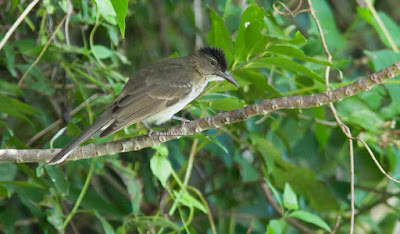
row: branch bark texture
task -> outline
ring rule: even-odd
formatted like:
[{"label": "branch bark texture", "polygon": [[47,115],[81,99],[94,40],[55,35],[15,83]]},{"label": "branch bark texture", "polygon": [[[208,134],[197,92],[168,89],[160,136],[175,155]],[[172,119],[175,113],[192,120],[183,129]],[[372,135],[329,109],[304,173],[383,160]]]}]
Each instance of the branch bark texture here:
[{"label": "branch bark texture", "polygon": [[[369,75],[365,79],[360,79],[350,85],[344,86],[332,91],[306,96],[295,96],[270,99],[238,109],[232,111],[219,113],[213,116],[207,117],[178,125],[150,136],[143,136],[98,144],[91,144],[77,148],[66,160],[76,160],[114,154],[124,152],[135,151],[175,139],[180,137],[197,133],[213,128],[217,128],[232,123],[243,121],[251,117],[258,115],[265,115],[273,111],[281,109],[307,108],[318,107],[333,102],[341,101],[343,99],[371,89],[373,86],[384,83],[388,79],[400,74],[400,62],[397,62],[391,66]],[[2,149],[0,152],[0,162],[15,162],[19,163],[38,162],[45,162],[51,159],[60,149],[26,149],[22,150],[12,149]]]}]

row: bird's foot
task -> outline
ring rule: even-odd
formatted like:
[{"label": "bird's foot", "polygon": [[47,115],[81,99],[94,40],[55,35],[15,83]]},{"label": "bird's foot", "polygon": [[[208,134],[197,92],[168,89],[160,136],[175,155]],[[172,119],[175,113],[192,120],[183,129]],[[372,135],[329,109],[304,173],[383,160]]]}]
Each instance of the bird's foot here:
[{"label": "bird's foot", "polygon": [[148,134],[146,135],[150,136],[154,134],[160,133],[157,131],[155,131],[151,129],[147,123],[143,120],[142,122],[143,124],[146,128],[148,132]]},{"label": "bird's foot", "polygon": [[185,118],[181,117],[179,117],[174,115],[173,114],[172,119],[181,121],[181,122],[185,123],[189,123],[191,121]]},{"label": "bird's foot", "polygon": [[153,135],[159,135],[160,132],[158,131],[153,131],[151,128],[149,131],[148,129],[148,134],[146,134],[150,137]]}]

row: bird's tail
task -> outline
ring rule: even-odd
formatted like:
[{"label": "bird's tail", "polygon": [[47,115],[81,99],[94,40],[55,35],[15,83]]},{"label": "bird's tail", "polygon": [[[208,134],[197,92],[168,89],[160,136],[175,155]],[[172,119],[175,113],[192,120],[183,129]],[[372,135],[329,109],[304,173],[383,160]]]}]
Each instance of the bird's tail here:
[{"label": "bird's tail", "polygon": [[86,129],[83,131],[66,146],[56,155],[47,163],[52,164],[56,164],[60,163],[66,159],[73,151],[75,149],[82,143],[88,139],[92,137],[101,131],[105,129],[108,125],[112,123],[111,112],[110,114],[108,110],[106,110],[95,122]]}]

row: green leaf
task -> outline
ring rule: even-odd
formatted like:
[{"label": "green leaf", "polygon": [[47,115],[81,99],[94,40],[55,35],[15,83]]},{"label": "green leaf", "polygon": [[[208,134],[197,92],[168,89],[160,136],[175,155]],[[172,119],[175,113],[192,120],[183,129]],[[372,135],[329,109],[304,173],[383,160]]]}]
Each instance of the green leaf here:
[{"label": "green leaf", "polygon": [[100,45],[94,45],[91,49],[94,55],[97,59],[103,59],[110,58],[113,54],[113,52],[111,50],[104,46]]},{"label": "green leaf", "polygon": [[164,145],[156,145],[151,147],[156,150],[157,154],[163,157],[167,157],[168,155],[168,148]]},{"label": "green leaf", "polygon": [[224,111],[228,111],[240,108],[244,106],[245,106],[245,102],[242,100],[236,97],[231,97],[229,98],[228,98],[220,100],[214,100],[210,103],[210,107],[215,109]]},{"label": "green leaf", "polygon": [[[48,78],[42,75],[40,70],[36,67],[30,71],[30,73],[29,78],[25,80],[25,84],[32,89],[38,92],[39,93],[47,94],[49,96],[53,96],[55,92],[55,90]],[[30,78],[30,77],[34,77],[35,78]]]},{"label": "green leaf", "polygon": [[202,211],[206,214],[207,214],[207,211],[203,204],[196,199],[188,193],[187,192],[183,192],[181,193],[177,191],[173,191],[175,196],[175,197],[179,197],[179,202],[184,205],[188,207],[194,207]]},{"label": "green leaf", "polygon": [[94,0],[102,17],[109,23],[113,25],[117,24],[116,23],[116,19],[115,21],[117,15],[110,0]]},{"label": "green leaf", "polygon": [[267,178],[264,178],[264,179],[266,182],[268,186],[271,190],[273,194],[275,199],[276,199],[278,203],[282,210],[283,208],[283,204],[282,199],[278,191],[273,185]]},{"label": "green leaf", "polygon": [[179,57],[179,55],[177,51],[174,52],[174,53],[167,57],[170,58],[175,58]]},{"label": "green leaf", "polygon": [[[391,46],[386,36],[381,27],[373,16],[369,9],[365,8],[365,9],[358,7],[357,9],[358,15],[365,19],[370,25],[372,25],[375,30],[378,34],[380,39],[387,47],[391,48]],[[387,31],[394,42],[398,47],[400,44],[400,28],[393,19],[384,12],[378,12],[378,15],[387,30]]]},{"label": "green leaf", "polygon": [[[126,233],[134,233],[140,228],[146,229],[158,227],[166,228],[170,228],[171,229],[179,232],[179,227],[177,224],[162,216],[154,216],[150,217],[142,216],[138,216],[136,217],[130,218],[124,222],[123,226],[119,227],[117,231],[117,233],[125,234]],[[128,231],[133,230],[130,232]]]},{"label": "green leaf", "polygon": [[280,38],[268,35],[264,35],[265,39],[266,39],[266,43],[273,45],[278,44],[290,44],[299,46],[304,45],[308,42],[307,41],[303,35],[298,31],[295,33],[295,37],[290,40]]},{"label": "green leaf", "polygon": [[7,209],[2,209],[4,210],[0,211],[0,222],[2,225],[2,232],[5,233],[16,233],[16,230],[17,228],[15,224],[18,218],[19,218],[17,214],[15,214],[15,210]]},{"label": "green leaf", "polygon": [[[48,191],[41,188],[35,187],[35,185],[34,184],[25,182],[26,183],[22,182],[20,183],[16,183],[12,185],[18,195],[19,198],[24,206],[28,208],[28,209],[34,217],[42,217],[43,215],[43,210],[37,204],[41,202],[44,195],[48,193]],[[10,185],[12,184],[8,184],[7,187]],[[21,186],[19,185],[24,184]]]},{"label": "green leaf", "polygon": [[[329,139],[331,131],[331,128],[330,128],[323,124],[317,122],[315,125],[315,132],[316,138],[319,144],[319,148],[322,149],[324,149]],[[315,117],[318,119],[324,119],[325,115],[325,108],[321,107],[317,107],[312,109],[315,114]]]},{"label": "green leaf", "polygon": [[229,32],[225,26],[224,20],[220,17],[217,14],[211,7],[210,9],[211,29],[209,33],[208,34],[208,38],[211,45],[218,47],[224,50],[228,64],[228,65],[232,63],[233,57],[233,45],[232,38]]},{"label": "green leaf", "polygon": [[0,95],[5,95],[20,96],[22,95],[22,91],[20,87],[19,87],[15,84],[8,82],[4,80],[0,80]]},{"label": "green leaf", "polygon": [[[390,36],[394,42],[397,46],[400,46],[400,26],[388,15],[384,12],[379,11],[378,14],[386,28]],[[380,36],[382,41],[386,44],[390,45],[386,36],[382,33],[379,33]],[[379,29],[382,32],[382,30],[380,26]]]},{"label": "green leaf", "polygon": [[299,210],[291,213],[289,216],[290,217],[296,218],[304,221],[310,223],[314,224],[324,229],[329,232],[331,232],[331,228],[328,226],[326,222],[317,216],[309,212],[301,210]]},{"label": "green leaf", "polygon": [[342,102],[338,103],[338,108],[343,117],[344,120],[352,123],[356,125],[360,126],[373,132],[377,132],[384,125],[384,121],[381,116],[377,112],[370,110],[366,103],[360,100],[356,97],[351,97]]},{"label": "green leaf", "polygon": [[306,39],[301,33],[302,32],[297,31],[295,34],[295,37],[291,40],[290,41],[291,44],[298,45],[302,45],[306,44],[307,40]]},{"label": "green leaf", "polygon": [[269,172],[277,189],[284,189],[286,183],[290,181],[291,185],[299,196],[304,196],[313,209],[319,211],[337,211],[339,206],[336,198],[329,187],[323,183],[318,181],[314,172],[310,169],[304,168],[294,165],[294,164],[282,159],[281,155],[282,153],[278,150],[276,145],[269,141],[265,137],[257,136],[252,136],[252,139],[255,143],[255,147],[262,155],[265,160],[272,159],[274,163],[273,169]]},{"label": "green leaf", "polygon": [[132,213],[137,215],[140,211],[140,203],[142,199],[141,188],[141,186],[136,172],[129,166],[127,166],[123,164],[118,160],[110,159],[109,162],[116,169],[113,169],[117,171],[120,173],[118,173],[125,185],[128,191],[129,196],[131,203]]},{"label": "green leaf", "polygon": [[[110,201],[108,197],[106,197],[102,194],[92,188],[89,188],[86,193],[84,198],[81,204],[81,208],[84,209],[90,209],[95,210],[105,216],[109,215],[117,217],[122,219],[122,215],[120,210],[116,207],[114,203],[116,201]],[[79,195],[81,191],[82,187],[80,186],[75,185],[75,188],[74,186],[70,186],[69,196],[67,196],[67,200],[70,202],[74,203]]]},{"label": "green leaf", "polygon": [[10,6],[9,11],[12,12],[15,8],[18,2],[18,0],[12,0]]},{"label": "green leaf", "polygon": [[0,186],[0,198],[10,197],[10,194],[8,190],[5,186],[1,185]]},{"label": "green leaf", "polygon": [[[118,30],[114,27],[107,27],[107,31],[111,41],[114,46],[118,46],[119,45],[119,41]],[[117,51],[113,51],[117,53],[119,52]]]},{"label": "green leaf", "polygon": [[385,216],[379,223],[379,232],[384,233],[395,233],[397,229],[398,218],[398,214],[395,212],[393,213],[389,213],[385,214]]},{"label": "green leaf", "polygon": [[65,176],[64,172],[58,167],[54,166],[45,166],[47,174],[48,174],[56,188],[58,192],[60,192],[63,197],[67,195],[68,194],[69,186],[67,179]]},{"label": "green leaf", "polygon": [[127,12],[128,4],[128,0],[111,0],[112,5],[116,14],[116,19],[121,32],[122,38],[124,38],[125,32],[125,20]]},{"label": "green leaf", "polygon": [[162,156],[154,155],[150,161],[150,167],[153,173],[159,180],[163,186],[164,187],[166,187],[166,184],[172,172],[172,168],[170,163],[167,158],[166,158]]},{"label": "green leaf", "polygon": [[233,75],[237,80],[241,87],[246,85],[247,84],[251,84],[255,85],[253,87],[259,91],[257,92],[263,93],[266,91],[271,94],[272,94],[272,97],[280,97],[282,96],[275,88],[268,84],[268,83],[265,76],[263,75],[258,71],[254,69],[242,68],[243,69],[234,70]]},{"label": "green leaf", "polygon": [[55,196],[46,196],[46,197],[45,201],[50,204],[52,204],[46,211],[47,221],[54,226],[55,229],[60,233],[62,232],[63,228],[62,229],[63,223],[63,214],[61,206],[61,203],[55,199]]},{"label": "green leaf", "polygon": [[77,125],[78,124],[76,124],[71,121],[70,121],[67,126],[67,134],[70,136],[75,136],[79,135],[82,131]]},{"label": "green leaf", "polygon": [[[7,68],[10,73],[13,77],[17,77],[18,75],[15,69],[15,55],[16,53],[14,52],[9,44],[5,44],[3,48],[3,49],[5,56],[5,60]],[[0,33],[0,37],[2,40],[2,36]],[[0,86],[1,88],[1,84]]]},{"label": "green leaf", "polygon": [[296,74],[298,73],[303,74],[309,77],[309,78],[322,84],[324,84],[324,80],[317,74],[315,72],[304,66],[291,60],[285,58],[275,57],[262,57],[264,58],[259,58],[249,63],[246,67],[247,68],[270,68],[274,66],[279,67]]},{"label": "green leaf", "polygon": [[305,55],[303,51],[294,47],[285,45],[275,45],[267,49],[268,53],[269,52],[286,55],[291,57],[310,62],[327,66],[331,66],[333,65],[326,60],[321,60],[316,58],[310,57]]},{"label": "green leaf", "polygon": [[29,123],[31,123],[30,119],[26,116],[39,113],[37,110],[22,102],[16,99],[4,96],[0,96],[0,112],[9,114],[9,115],[17,117],[23,119]]},{"label": "green leaf", "polygon": [[259,55],[268,46],[267,42],[267,38],[265,37],[261,34],[261,30],[263,27],[263,22],[256,21],[248,22],[248,23],[244,33],[244,45],[246,49],[247,52],[245,60],[247,61],[253,57]]},{"label": "green leaf", "polygon": [[[326,0],[312,0],[313,7],[316,15],[320,23],[324,33],[326,40],[327,45],[330,50],[339,50],[345,48],[345,41],[342,35],[337,28],[336,21],[332,12]],[[319,36],[319,32],[316,26],[315,22],[309,13],[309,18],[311,25],[310,34]]]},{"label": "green leaf", "polygon": [[258,180],[259,176],[259,175],[258,171],[254,168],[254,166],[241,155],[237,153],[235,153],[234,160],[236,163],[240,165],[240,170],[241,178],[243,182],[255,181]]},{"label": "green leaf", "polygon": [[397,53],[393,51],[389,50],[369,51],[365,50],[364,52],[370,59],[371,60],[374,71],[378,71],[393,64],[398,61],[400,61],[400,53]]},{"label": "green leaf", "polygon": [[[256,4],[252,4],[243,12],[240,23],[236,38],[235,44],[234,59],[234,64],[243,61],[245,61],[247,57],[248,59],[249,53],[255,54],[250,51],[255,47],[255,51],[264,46],[256,45],[258,40],[261,33],[260,32],[261,28],[265,28],[264,19],[265,15],[265,11]],[[249,25],[252,25],[249,30],[247,29]],[[249,42],[251,44],[245,44]],[[245,36],[249,33],[250,35]]]},{"label": "green leaf", "polygon": [[285,208],[292,210],[298,210],[299,208],[298,202],[297,200],[297,196],[292,189],[288,183],[286,183],[283,195],[283,203]]},{"label": "green leaf", "polygon": [[115,232],[113,228],[110,223],[105,220],[103,216],[101,216],[98,212],[94,212],[94,213],[96,216],[100,221],[103,227],[104,231],[104,233],[109,234],[114,234]]},{"label": "green leaf", "polygon": [[15,164],[11,163],[1,163],[0,166],[0,181],[10,181],[14,180],[17,172],[17,168]]},{"label": "green leaf", "polygon": [[29,51],[36,47],[35,40],[33,39],[23,39],[15,41],[14,45],[17,49],[19,53],[25,54]]},{"label": "green leaf", "polygon": [[268,225],[267,228],[267,234],[280,234],[284,233],[284,231],[287,225],[285,221],[285,220],[280,219],[278,220],[271,220]]},{"label": "green leaf", "polygon": [[220,142],[215,138],[213,137],[208,136],[201,134],[196,134],[193,136],[197,139],[201,139],[203,141],[215,144],[221,148],[225,153],[228,153],[228,149]]}]

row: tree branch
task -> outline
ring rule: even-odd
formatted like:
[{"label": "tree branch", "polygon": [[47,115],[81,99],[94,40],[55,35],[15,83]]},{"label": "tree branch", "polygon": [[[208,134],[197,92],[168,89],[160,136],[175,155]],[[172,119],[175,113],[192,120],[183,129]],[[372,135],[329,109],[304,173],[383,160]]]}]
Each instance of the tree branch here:
[{"label": "tree branch", "polygon": [[[333,102],[340,101],[344,98],[356,95],[361,92],[370,90],[373,86],[384,83],[388,79],[400,74],[400,62],[397,62],[391,66],[369,75],[364,79],[360,79],[350,85],[344,86],[332,91],[306,96],[299,96],[285,97],[265,100],[259,103],[250,105],[242,108],[227,112],[223,112],[210,117],[207,117],[179,125],[154,134],[151,136],[142,136],[133,138],[98,144],[91,144],[77,148],[66,160],[76,160],[119,153],[124,152],[135,151],[178,138],[182,136],[190,135],[204,131],[213,128],[218,128],[227,124],[243,121],[251,117],[258,115],[265,115],[273,111],[281,109],[308,108],[321,106]],[[20,163],[35,162],[45,162],[51,159],[60,149],[28,149],[24,150],[10,149],[0,150],[0,162],[16,162]]]}]

